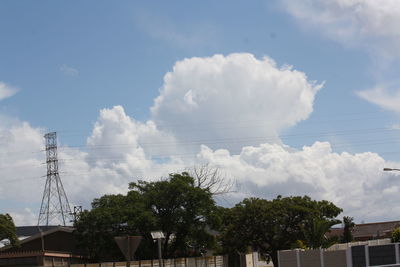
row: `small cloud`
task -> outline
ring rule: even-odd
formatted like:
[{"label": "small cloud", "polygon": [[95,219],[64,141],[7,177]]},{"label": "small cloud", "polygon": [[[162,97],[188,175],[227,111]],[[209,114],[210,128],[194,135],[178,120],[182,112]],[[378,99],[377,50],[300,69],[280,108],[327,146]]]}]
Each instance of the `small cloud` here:
[{"label": "small cloud", "polygon": [[61,65],[59,69],[64,75],[69,76],[77,76],[79,75],[79,71],[76,69],[65,64]]},{"label": "small cloud", "polygon": [[135,16],[135,23],[137,28],[152,38],[164,41],[173,46],[177,46],[185,48],[197,47],[199,46],[210,45],[209,40],[213,40],[214,44],[216,42],[218,37],[215,26],[208,23],[201,22],[197,23],[193,23],[185,25],[173,23],[169,18],[155,15],[144,11],[142,11]]},{"label": "small cloud", "polygon": [[395,130],[400,130],[400,124],[395,124],[391,125],[390,129]]},{"label": "small cloud", "polygon": [[378,84],[376,87],[371,89],[357,92],[358,96],[384,109],[392,111],[399,113],[400,111],[400,107],[398,104],[400,100],[400,90],[397,88]]},{"label": "small cloud", "polygon": [[0,100],[2,100],[6,98],[8,98],[14,95],[18,90],[17,88],[11,86],[6,84],[6,83],[0,81]]},{"label": "small cloud", "polygon": [[306,1],[290,0],[283,0],[281,1],[285,10],[296,19],[301,22],[300,25],[305,25],[317,29],[324,35],[347,46],[347,45],[364,47],[369,51],[391,57],[395,56],[399,58],[398,48],[400,41],[400,35],[398,30],[398,26],[400,22],[400,1],[392,0],[383,0],[379,1],[373,0],[355,0],[351,1],[337,0],[310,0]]}]

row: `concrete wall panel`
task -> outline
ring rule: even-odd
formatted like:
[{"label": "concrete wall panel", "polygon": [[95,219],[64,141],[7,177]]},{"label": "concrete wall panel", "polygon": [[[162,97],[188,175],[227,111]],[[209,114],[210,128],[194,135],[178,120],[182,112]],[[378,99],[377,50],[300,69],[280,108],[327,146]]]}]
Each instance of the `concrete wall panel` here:
[{"label": "concrete wall panel", "polygon": [[321,267],[321,255],[320,257],[321,252],[319,249],[317,250],[312,250],[300,251],[300,266],[303,267]]},{"label": "concrete wall panel", "polygon": [[280,267],[297,267],[297,260],[296,251],[294,250],[290,251],[279,251],[280,265]]},{"label": "concrete wall panel", "polygon": [[346,258],[346,250],[339,250],[337,251],[324,251],[324,257],[323,255],[324,261],[324,267],[347,267]]}]

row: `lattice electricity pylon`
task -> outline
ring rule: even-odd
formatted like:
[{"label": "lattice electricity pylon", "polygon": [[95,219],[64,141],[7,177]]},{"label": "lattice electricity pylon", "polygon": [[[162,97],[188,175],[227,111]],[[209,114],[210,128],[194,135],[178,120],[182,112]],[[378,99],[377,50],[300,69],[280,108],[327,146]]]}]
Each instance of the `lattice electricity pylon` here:
[{"label": "lattice electricity pylon", "polygon": [[46,141],[46,152],[47,176],[38,221],[38,225],[47,225],[51,224],[60,225],[65,225],[71,221],[72,215],[68,200],[61,181],[58,170],[57,145],[57,135],[55,131],[51,133],[48,133],[44,136]]}]

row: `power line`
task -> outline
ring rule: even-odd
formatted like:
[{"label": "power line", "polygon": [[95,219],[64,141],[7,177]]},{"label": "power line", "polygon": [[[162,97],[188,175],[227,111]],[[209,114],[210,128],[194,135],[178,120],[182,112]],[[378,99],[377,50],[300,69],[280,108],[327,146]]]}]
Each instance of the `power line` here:
[{"label": "power line", "polygon": [[[22,181],[39,179],[43,179],[43,175],[42,177],[34,176],[36,177],[21,177],[3,180],[1,180],[1,183],[4,184]],[[73,173],[65,172],[67,173],[62,176],[79,177],[80,177],[84,175],[89,175],[94,173],[91,172],[81,172]],[[384,151],[379,153],[379,155],[394,154],[400,154],[400,151]],[[144,170],[134,171],[130,171],[130,174],[141,174],[146,171],[149,171],[146,169],[142,169]],[[156,167],[152,166],[149,170],[163,170],[167,167]],[[181,168],[176,170],[172,172],[179,172],[187,170],[188,167],[184,167],[186,168]],[[171,172],[170,170],[169,173],[171,173]]]},{"label": "power line", "polygon": [[[248,137],[230,137],[224,138],[202,139],[186,141],[170,142],[138,142],[138,144],[133,145],[128,143],[114,144],[90,145],[86,144],[78,145],[70,145],[64,148],[63,147],[60,149],[77,148],[104,149],[110,148],[121,147],[127,147],[132,146],[134,147],[138,145],[143,146],[154,146],[173,145],[182,146],[187,145],[210,144],[226,143],[230,142],[235,143],[239,142],[260,141],[272,141],[277,140],[275,136],[252,136]],[[398,131],[390,128],[368,128],[366,129],[357,129],[349,130],[333,131],[314,133],[311,132],[307,133],[279,135],[280,139],[288,138],[319,137],[334,136],[338,135],[343,136],[350,135],[367,134],[371,134],[385,132]]]},{"label": "power line", "polygon": [[[249,125],[239,125],[244,123],[249,124],[256,123],[250,126],[255,127],[262,127],[271,125],[271,119],[265,120],[257,119],[259,120],[226,120],[222,121],[210,122],[203,121],[197,122],[197,125],[218,125],[227,125],[230,127],[214,128],[217,129],[222,129],[224,128],[229,130],[237,128],[249,127]],[[364,118],[346,118],[351,116],[355,116],[369,114],[381,114],[381,112],[370,112],[368,113],[353,113],[333,114],[323,115],[318,117],[335,118],[339,118],[345,116],[346,119],[340,120],[322,120],[312,121],[312,118],[304,122],[309,125],[313,125],[323,123],[328,123],[344,121],[357,121],[364,120],[379,119],[388,116],[362,117]],[[157,123],[157,126],[165,126],[168,128],[181,126],[185,128],[178,130],[181,132],[190,131],[195,132],[208,131],[209,129],[202,127],[198,129],[189,126],[184,123],[178,124],[180,123],[172,124],[171,123],[165,124],[161,123]],[[64,135],[78,135],[87,136],[87,132],[79,132],[70,130],[66,130]],[[8,155],[22,153],[42,153],[39,151],[28,151],[11,151],[7,153]],[[294,138],[305,137],[307,136],[300,134],[295,135],[280,135],[279,138]],[[253,137],[254,141],[264,138],[264,139],[268,140],[272,137],[265,136],[267,137]],[[305,134],[309,137],[319,137],[321,134]],[[87,147],[87,145],[72,145],[71,147]],[[200,140],[199,142],[208,142],[205,140]],[[390,131],[394,129],[383,128]],[[161,145],[159,144],[146,144],[149,145]],[[329,133],[335,135],[335,131]],[[75,134],[77,133],[84,133],[82,134]]]},{"label": "power line", "polygon": [[[308,118],[308,123],[311,124],[330,123],[335,122],[361,120],[366,120],[387,118],[388,116],[379,112],[357,112],[355,113],[342,113],[340,114],[336,113],[328,114],[324,114],[317,116],[320,118],[337,118],[346,117],[346,119],[323,120],[309,121],[314,119],[312,117]],[[255,123],[261,125],[274,125],[270,122],[278,122],[282,120],[280,118],[274,119],[269,118],[267,119],[244,120],[236,119],[225,119],[222,121],[196,121],[196,126],[224,125],[226,124],[230,126],[232,124],[236,125],[244,123]],[[189,130],[191,126],[186,123],[166,123],[158,121],[158,122],[153,121],[158,128],[162,127],[169,128],[184,128],[183,130],[184,132],[189,126]],[[56,131],[62,133],[65,135],[86,136],[88,132],[84,131],[62,130],[60,129]],[[365,115],[368,114],[383,114],[379,116],[370,117],[352,118],[350,119],[347,117],[352,116]],[[146,122],[153,120],[149,120],[139,124],[146,124]],[[200,128],[202,131],[204,127]]]},{"label": "power line", "polygon": [[[136,147],[140,146],[146,149],[146,148],[157,147],[155,148],[172,146],[173,147],[196,146],[203,144],[207,145],[226,144],[233,144],[253,142],[261,142],[265,143],[269,141],[274,141],[276,138],[260,137],[245,137],[243,138],[228,138],[200,139],[191,141],[165,142],[138,142],[138,144],[115,144],[93,145],[73,145],[59,148],[59,150],[64,150],[74,148],[85,148],[91,150],[105,150],[119,148],[123,148]],[[353,135],[382,133],[383,132],[398,131],[388,128],[369,128],[365,129],[343,130],[342,131],[311,133],[280,135],[282,139],[287,138],[296,139],[294,138],[317,137],[348,136]],[[361,145],[375,144],[397,143],[399,139],[386,139],[385,137],[384,142],[375,142],[378,140],[360,141],[352,141],[351,145],[357,145],[358,142]],[[338,146],[338,143],[330,143],[334,146]],[[40,151],[36,151],[36,153],[43,153]],[[349,145],[346,142],[344,144]]]}]

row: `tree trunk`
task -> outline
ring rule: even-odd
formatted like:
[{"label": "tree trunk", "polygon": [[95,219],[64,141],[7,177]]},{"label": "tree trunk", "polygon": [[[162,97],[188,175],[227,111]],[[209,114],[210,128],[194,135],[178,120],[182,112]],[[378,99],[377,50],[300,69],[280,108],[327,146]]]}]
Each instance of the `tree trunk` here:
[{"label": "tree trunk", "polygon": [[170,254],[169,256],[168,245],[170,237],[171,234],[169,233],[168,232],[164,240],[163,245],[162,254],[163,258],[169,258]]},{"label": "tree trunk", "polygon": [[279,267],[278,256],[278,255],[277,251],[273,251],[271,255],[271,258],[274,265],[274,267]]}]

